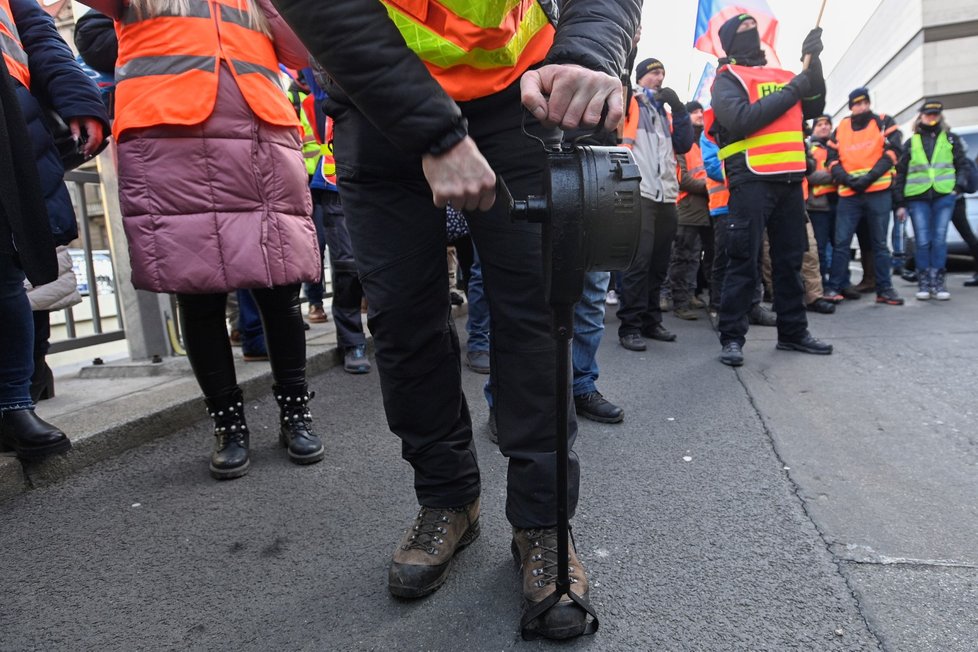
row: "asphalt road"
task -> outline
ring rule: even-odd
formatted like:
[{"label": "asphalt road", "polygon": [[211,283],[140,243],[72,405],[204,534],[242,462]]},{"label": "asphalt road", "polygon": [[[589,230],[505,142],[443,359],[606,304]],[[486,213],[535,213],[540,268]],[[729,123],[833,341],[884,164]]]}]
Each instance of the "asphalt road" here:
[{"label": "asphalt road", "polygon": [[[578,547],[590,574],[602,626],[596,635],[561,646],[577,650],[976,650],[978,628],[978,438],[974,415],[978,349],[978,291],[959,287],[964,275],[952,279],[953,300],[886,307],[864,300],[844,305],[836,316],[812,316],[812,332],[837,346],[829,358],[774,351],[774,329],[752,329],[746,349],[747,364],[735,372],[716,361],[719,346],[707,320],[665,322],[681,336],[676,344],[651,343],[645,354],[618,347],[613,314],[600,353],[600,390],[627,410],[623,425],[583,422],[577,446],[583,468],[582,501],[574,524]],[[481,377],[463,369],[483,471],[482,537],[459,556],[451,580],[433,596],[416,602],[395,601],[386,591],[386,566],[396,540],[416,509],[409,470],[384,422],[377,373],[354,378],[336,368],[313,379],[315,423],[327,436],[327,460],[311,467],[292,466],[276,443],[272,397],[248,397],[254,444],[252,471],[243,479],[219,484],[208,477],[209,427],[205,422],[90,468],[54,487],[32,491],[0,505],[0,650],[555,650],[551,642],[522,643],[518,633],[519,589],[503,513],[505,461],[488,440]]]}]

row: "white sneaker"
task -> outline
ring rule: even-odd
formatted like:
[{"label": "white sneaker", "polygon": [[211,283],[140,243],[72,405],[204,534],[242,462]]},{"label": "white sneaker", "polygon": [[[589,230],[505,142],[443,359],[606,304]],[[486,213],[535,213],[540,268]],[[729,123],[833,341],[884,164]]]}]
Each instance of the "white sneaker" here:
[{"label": "white sneaker", "polygon": [[605,303],[608,305],[619,305],[619,299],[617,294],[615,290],[609,290],[606,296]]}]

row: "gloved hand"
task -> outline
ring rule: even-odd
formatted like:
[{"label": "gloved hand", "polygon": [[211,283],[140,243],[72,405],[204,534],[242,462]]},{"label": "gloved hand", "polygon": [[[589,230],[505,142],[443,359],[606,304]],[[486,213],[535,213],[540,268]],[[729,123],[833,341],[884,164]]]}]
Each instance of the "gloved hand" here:
[{"label": "gloved hand", "polygon": [[907,217],[907,209],[901,206],[896,209],[895,213],[897,221],[901,223],[905,222]]},{"label": "gloved hand", "polygon": [[678,115],[686,113],[685,105],[680,100],[677,93],[672,89],[668,87],[664,87],[657,92],[656,96],[656,100],[662,103],[666,103],[670,106],[672,113]]},{"label": "gloved hand", "polygon": [[821,39],[822,31],[821,27],[816,27],[807,35],[802,45],[802,59],[803,61],[806,55],[811,55],[813,58],[818,57],[823,50],[823,44]]},{"label": "gloved hand", "polygon": [[803,71],[787,82],[786,88],[792,88],[797,92],[799,99],[805,98],[810,96],[812,91],[812,84],[807,72]]},{"label": "gloved hand", "polygon": [[851,189],[858,193],[862,193],[871,185],[872,181],[868,175],[862,175],[857,177],[849,184],[848,184]]}]

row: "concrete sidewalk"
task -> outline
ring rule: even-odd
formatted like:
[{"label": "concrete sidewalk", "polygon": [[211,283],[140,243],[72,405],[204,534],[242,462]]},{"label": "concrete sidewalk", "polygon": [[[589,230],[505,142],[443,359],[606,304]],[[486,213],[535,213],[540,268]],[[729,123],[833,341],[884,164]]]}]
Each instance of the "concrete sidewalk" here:
[{"label": "concrete sidewalk", "polygon": [[[41,417],[63,429],[72,441],[73,448],[68,454],[35,463],[23,463],[11,453],[0,453],[0,501],[33,488],[50,485],[94,463],[174,432],[204,418],[204,408],[200,391],[186,357],[176,357],[156,365],[123,361],[56,369],[55,397],[38,403],[37,412]],[[337,348],[334,324],[331,320],[324,324],[311,324],[307,332],[307,375],[314,376],[342,362]],[[243,362],[240,347],[234,347],[234,352],[239,382],[248,400],[270,391],[273,382],[269,362]]]}]

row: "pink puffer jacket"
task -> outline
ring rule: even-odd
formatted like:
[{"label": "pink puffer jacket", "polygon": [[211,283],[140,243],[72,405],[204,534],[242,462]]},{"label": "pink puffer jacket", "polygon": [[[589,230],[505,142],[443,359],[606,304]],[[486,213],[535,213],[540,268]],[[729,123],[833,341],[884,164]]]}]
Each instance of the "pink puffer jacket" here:
[{"label": "pink puffer jacket", "polygon": [[[255,117],[225,64],[221,64],[218,95],[213,114],[202,124],[190,126],[164,125],[128,131],[121,136],[118,148],[119,192],[124,226],[130,248],[133,286],[155,292],[214,293],[246,288],[279,286],[320,279],[322,267],[312,215],[311,197],[297,129],[270,125]],[[272,20],[273,33],[278,30],[280,19]],[[286,37],[276,38],[277,52]]]}]

